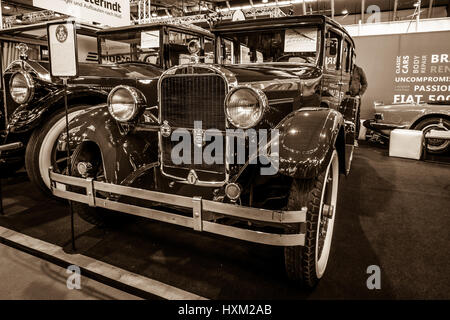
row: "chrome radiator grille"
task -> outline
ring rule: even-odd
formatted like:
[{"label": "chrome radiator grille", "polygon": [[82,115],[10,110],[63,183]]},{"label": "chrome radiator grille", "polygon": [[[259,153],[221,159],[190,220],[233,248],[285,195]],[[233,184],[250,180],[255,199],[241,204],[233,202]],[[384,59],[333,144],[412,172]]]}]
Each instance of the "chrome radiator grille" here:
[{"label": "chrome radiator grille", "polygon": [[[173,131],[179,128],[184,128],[192,132],[195,121],[202,121],[202,130],[213,129],[217,129],[224,132],[226,128],[226,119],[224,111],[224,102],[227,91],[225,82],[223,78],[215,74],[183,74],[164,77],[161,82],[160,94],[161,122],[167,121]],[[179,142],[172,142],[170,137],[162,137],[161,146],[162,156],[162,160],[165,172],[181,178],[185,178],[191,169],[196,171],[200,180],[208,180],[223,179],[225,168],[225,164],[194,164],[193,143],[192,146],[192,155],[190,164],[174,165],[171,158],[171,154],[173,147]],[[215,173],[220,174],[220,177],[214,174],[211,177],[211,173]],[[224,159],[224,154],[220,154],[220,158]],[[203,171],[203,178],[201,171]]]},{"label": "chrome radiator grille", "polygon": [[201,75],[177,75],[164,78],[161,84],[161,108],[162,120],[168,122],[172,128],[193,128],[195,121],[202,121],[203,125],[203,129],[208,129],[213,128],[221,130],[225,130],[225,124],[224,103],[226,91],[224,81],[220,76],[213,74],[203,74]]}]

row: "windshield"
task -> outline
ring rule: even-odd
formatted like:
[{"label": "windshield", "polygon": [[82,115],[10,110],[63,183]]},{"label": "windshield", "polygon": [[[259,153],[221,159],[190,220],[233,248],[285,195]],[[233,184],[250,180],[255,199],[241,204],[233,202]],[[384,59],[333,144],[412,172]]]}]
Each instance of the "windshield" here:
[{"label": "windshield", "polygon": [[156,30],[132,31],[127,31],[99,36],[100,46],[100,61],[104,64],[114,64],[126,62],[143,62],[152,64],[161,67],[170,67],[191,61],[189,49],[189,44],[193,41],[198,41],[202,46],[202,50],[197,54],[208,57],[205,62],[213,62],[214,53],[213,39],[204,38],[200,36],[173,30],[170,30],[165,37],[164,50],[164,57],[162,57],[161,38],[163,32],[161,28]]},{"label": "windshield", "polygon": [[237,63],[287,62],[304,63],[317,64],[320,54],[320,30],[316,27],[297,27],[278,30],[254,30],[246,32],[232,33],[224,33],[220,34],[221,40],[221,53],[222,63],[226,64]]},{"label": "windshield", "polygon": [[136,61],[152,63],[156,65],[160,65],[159,57],[160,49],[160,30],[150,30],[146,31],[127,31],[99,36],[100,46],[100,60],[102,64],[112,64]]}]

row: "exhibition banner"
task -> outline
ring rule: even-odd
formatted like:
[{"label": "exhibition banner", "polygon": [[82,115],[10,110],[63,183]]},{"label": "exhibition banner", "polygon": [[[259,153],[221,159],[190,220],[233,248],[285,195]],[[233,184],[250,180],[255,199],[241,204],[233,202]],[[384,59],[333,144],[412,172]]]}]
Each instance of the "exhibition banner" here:
[{"label": "exhibition banner", "polygon": [[369,118],[373,116],[373,102],[381,101],[387,104],[419,103],[437,101],[450,101],[450,48],[449,41],[450,31],[437,32],[419,33],[373,36],[354,37],[356,47],[357,63],[364,71],[368,80],[368,89],[363,97],[362,118]]},{"label": "exhibition banner", "polygon": [[449,53],[444,53],[440,52],[423,54],[416,54],[412,52],[406,52],[395,57],[395,69],[393,103],[418,103],[440,101],[450,101],[450,66]]},{"label": "exhibition banner", "polygon": [[82,20],[88,22],[94,22],[113,27],[130,25],[130,0],[50,0],[33,0],[33,4],[34,6],[68,15]]}]

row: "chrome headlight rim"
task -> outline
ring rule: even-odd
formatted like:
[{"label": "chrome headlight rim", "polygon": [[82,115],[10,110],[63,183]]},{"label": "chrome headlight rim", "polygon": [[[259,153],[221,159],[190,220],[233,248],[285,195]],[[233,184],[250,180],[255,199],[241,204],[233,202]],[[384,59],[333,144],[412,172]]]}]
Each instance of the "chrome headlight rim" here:
[{"label": "chrome headlight rim", "polygon": [[[35,83],[30,73],[26,71],[22,70],[17,70],[19,71],[14,72],[10,79],[9,84],[9,92],[13,101],[17,103],[18,104],[22,105],[26,104],[30,102],[34,96],[35,90]],[[12,86],[14,78],[14,77],[19,74],[20,74],[24,77],[28,90],[26,97],[23,101],[17,101],[12,94]]]},{"label": "chrome headlight rim", "polygon": [[[231,89],[225,97],[224,110],[226,116],[228,121],[235,127],[239,129],[249,129],[256,126],[261,121],[264,116],[265,111],[267,110],[269,105],[267,97],[262,90],[246,86],[240,85],[242,86],[237,86]],[[233,94],[240,90],[247,90],[251,91],[258,100],[259,104],[260,111],[260,115],[256,121],[250,125],[246,126],[241,125],[235,122],[229,114],[228,109],[229,101]]]},{"label": "chrome headlight rim", "polygon": [[[145,109],[146,101],[145,97],[141,91],[136,88],[130,86],[124,85],[120,85],[113,88],[110,92],[107,99],[107,104],[108,110],[110,114],[116,121],[125,123],[134,120],[143,109]],[[116,117],[115,113],[112,108],[112,99],[114,95],[117,91],[122,89],[126,91],[130,96],[133,100],[133,110],[129,117],[125,119],[121,119]]]}]

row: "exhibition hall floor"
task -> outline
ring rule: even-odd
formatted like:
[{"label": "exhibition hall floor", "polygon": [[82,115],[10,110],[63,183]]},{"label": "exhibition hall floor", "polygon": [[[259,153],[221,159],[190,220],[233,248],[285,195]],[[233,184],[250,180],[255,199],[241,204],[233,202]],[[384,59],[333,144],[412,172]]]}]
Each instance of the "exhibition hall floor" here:
[{"label": "exhibition hall floor", "polygon": [[[290,283],[285,276],[283,262],[283,249],[259,245],[193,231],[185,228],[137,218],[132,219],[120,228],[100,229],[89,225],[76,217],[76,242],[78,253],[144,276],[209,299],[450,299],[449,249],[450,245],[450,165],[387,157],[387,149],[361,143],[355,154],[351,174],[346,178],[341,176],[337,217],[331,255],[325,277],[313,291],[304,290]],[[45,197],[36,191],[23,173],[3,180],[4,216],[0,216],[0,226],[4,227],[70,250],[70,219],[68,206],[63,202]],[[1,245],[0,250],[0,267],[8,259],[13,259],[17,264],[31,268],[36,272],[24,272],[23,287],[28,280],[31,290],[22,290],[20,295],[11,294],[16,275],[14,269],[7,273],[3,267],[0,291],[0,299],[18,298],[25,299],[50,298],[61,299],[69,297],[111,299],[129,297],[116,292],[75,294],[66,292],[64,270],[59,270],[59,276],[49,271],[50,265],[39,258],[31,258],[25,253],[15,254],[13,250]],[[381,270],[381,290],[367,289],[367,267],[377,265]],[[40,285],[44,291],[49,282],[56,282],[54,290],[35,294]],[[94,281],[89,280],[87,285],[97,289]]]}]

